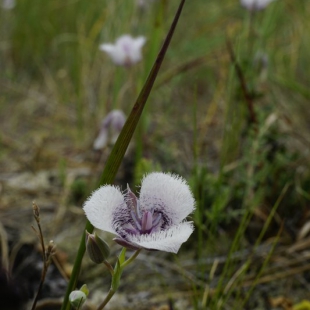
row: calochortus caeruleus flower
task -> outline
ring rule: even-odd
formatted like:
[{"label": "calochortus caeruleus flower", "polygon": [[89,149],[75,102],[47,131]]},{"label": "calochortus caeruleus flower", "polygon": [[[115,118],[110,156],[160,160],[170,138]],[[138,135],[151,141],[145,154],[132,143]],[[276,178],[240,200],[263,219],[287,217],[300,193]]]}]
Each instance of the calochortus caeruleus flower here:
[{"label": "calochortus caeruleus flower", "polygon": [[108,54],[112,59],[115,64],[123,66],[130,66],[140,61],[142,58],[141,50],[146,41],[145,37],[141,36],[134,38],[129,35],[123,35],[116,40],[115,44],[101,44],[100,49]]},{"label": "calochortus caeruleus flower", "polygon": [[264,9],[270,3],[275,0],[241,0],[241,5],[245,7],[247,9],[251,11],[255,11]]},{"label": "calochortus caeruleus flower", "polygon": [[160,250],[168,252],[177,253],[182,243],[186,241],[194,230],[192,222],[186,221],[186,217],[195,209],[195,201],[188,185],[184,179],[177,175],[155,172],[145,176],[142,181],[139,198],[130,190],[129,186],[123,194],[118,187],[107,185],[101,187],[92,194],[84,204],[84,210],[87,217],[93,226],[104,231],[110,232],[118,236],[114,240],[121,245],[127,248],[137,250],[137,249]]}]

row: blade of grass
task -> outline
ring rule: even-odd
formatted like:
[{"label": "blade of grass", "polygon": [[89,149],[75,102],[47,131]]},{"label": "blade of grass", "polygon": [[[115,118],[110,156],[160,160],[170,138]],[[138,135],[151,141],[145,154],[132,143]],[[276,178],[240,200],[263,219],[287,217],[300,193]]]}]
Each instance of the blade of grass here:
[{"label": "blade of grass", "polygon": [[[104,170],[100,179],[99,185],[106,184],[111,184],[114,180],[127,148],[135,130],[142,112],[152,88],[158,73],[171,40],[186,0],[181,0],[177,11],[168,33],[161,49],[158,55],[147,79],[120,134],[116,142],[106,163]],[[70,279],[68,285],[61,310],[67,310],[71,307],[68,301],[70,292],[76,287],[82,261],[85,251],[85,231],[92,232],[94,227],[93,227],[88,220],[84,229]]]}]

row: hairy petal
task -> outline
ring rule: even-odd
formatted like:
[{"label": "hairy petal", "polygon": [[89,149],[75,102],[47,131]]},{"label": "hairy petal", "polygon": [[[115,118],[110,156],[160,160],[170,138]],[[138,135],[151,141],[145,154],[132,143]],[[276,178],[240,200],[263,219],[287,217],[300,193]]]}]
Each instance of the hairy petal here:
[{"label": "hairy petal", "polygon": [[125,204],[123,195],[119,189],[115,186],[105,185],[94,191],[84,204],[83,208],[87,218],[93,226],[104,231],[107,231],[115,234],[116,232],[112,225],[113,219],[113,214],[120,208]]},{"label": "hairy petal", "polygon": [[181,245],[187,240],[194,230],[192,222],[185,222],[175,225],[170,228],[166,230],[160,231],[155,233],[138,235],[128,237],[128,241],[132,244],[136,245],[136,246],[151,250],[159,250],[168,252],[177,253]]},{"label": "hairy petal", "polygon": [[140,202],[142,207],[146,210],[150,210],[158,205],[164,209],[164,213],[170,218],[172,224],[178,224],[195,209],[195,201],[191,191],[186,181],[182,177],[175,175],[156,172],[146,175],[142,181],[140,195]]}]

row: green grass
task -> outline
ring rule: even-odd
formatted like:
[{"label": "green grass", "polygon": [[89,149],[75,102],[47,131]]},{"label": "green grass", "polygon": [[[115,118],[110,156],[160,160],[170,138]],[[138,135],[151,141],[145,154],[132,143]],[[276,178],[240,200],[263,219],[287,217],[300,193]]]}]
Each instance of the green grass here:
[{"label": "green grass", "polygon": [[[274,263],[273,259],[280,247],[293,245],[309,211],[310,176],[309,171],[309,97],[310,44],[308,39],[310,28],[310,6],[307,1],[276,0],[265,10],[252,16],[235,1],[188,0],[165,60],[127,157],[128,167],[123,168],[126,173],[119,175],[117,182],[124,187],[127,182],[139,183],[140,178],[145,172],[160,170],[178,173],[189,180],[197,201],[197,209],[192,217],[196,227],[195,232],[181,252],[181,256],[191,255],[198,265],[191,270],[199,281],[192,281],[187,288],[192,294],[192,304],[195,309],[240,309],[258,298],[255,294],[256,283]],[[13,11],[0,10],[0,86],[0,120],[1,124],[0,145],[0,166],[4,172],[36,171],[50,169],[61,170],[62,183],[66,183],[66,170],[75,167],[86,166],[92,170],[92,185],[99,178],[103,162],[109,153],[109,148],[103,151],[101,161],[92,152],[91,147],[102,119],[113,108],[120,108],[128,115],[143,84],[166,34],[179,1],[159,0],[151,3],[145,11],[138,9],[132,0],[88,0],[62,1],[20,0]],[[133,68],[115,67],[107,55],[98,50],[102,42],[114,42],[117,37],[125,33],[147,36],[143,60]],[[227,48],[227,39],[231,44],[255,112],[256,122],[249,121],[249,107],[237,73]],[[78,179],[69,186],[72,192],[64,204],[70,208],[85,195],[86,181]],[[214,262],[221,255],[227,255],[225,262],[216,268]],[[270,252],[261,256],[255,252],[268,245]],[[251,275],[254,280],[249,288],[243,287]],[[239,259],[234,258],[235,252],[249,253]],[[205,260],[212,258],[213,264],[204,264]],[[37,193],[37,202],[44,193]],[[286,294],[279,287],[278,295]]]}]

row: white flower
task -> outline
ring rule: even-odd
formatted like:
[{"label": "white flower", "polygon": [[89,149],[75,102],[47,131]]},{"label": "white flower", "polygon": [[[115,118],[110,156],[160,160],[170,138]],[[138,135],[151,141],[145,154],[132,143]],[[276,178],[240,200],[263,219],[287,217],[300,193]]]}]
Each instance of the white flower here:
[{"label": "white flower", "polygon": [[10,10],[14,8],[16,4],[15,0],[2,0],[2,2],[1,7],[6,10]]},{"label": "white flower", "polygon": [[115,44],[104,44],[100,45],[100,49],[108,54],[112,59],[114,63],[118,65],[129,66],[138,62],[142,59],[141,50],[146,41],[145,37],[141,36],[137,37],[138,38],[133,38],[129,35],[123,35],[116,40]]},{"label": "white flower", "polygon": [[267,5],[273,1],[275,0],[241,0],[241,5],[245,7],[247,9],[251,11],[260,10],[264,9]]},{"label": "white flower", "polygon": [[103,148],[107,145],[109,140],[113,145],[116,141],[121,130],[124,125],[126,118],[124,113],[120,110],[112,110],[104,119],[101,124],[101,126],[99,134],[95,140],[93,146],[94,150],[99,150]]},{"label": "white flower", "polygon": [[143,9],[144,9],[151,4],[151,3],[157,1],[155,0],[136,0],[136,2],[137,6]]},{"label": "white flower", "polygon": [[145,176],[142,181],[139,200],[129,188],[129,186],[124,194],[116,187],[108,185],[102,186],[92,194],[84,204],[84,210],[87,217],[93,226],[99,229],[113,233],[118,236],[114,240],[121,245],[131,249],[138,249],[142,248],[177,253],[182,243],[186,241],[194,230],[192,222],[185,221],[185,218],[195,209],[195,201],[188,185],[184,179],[176,175],[155,172]]}]

